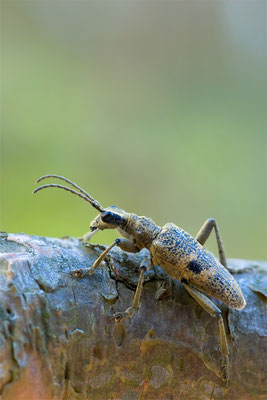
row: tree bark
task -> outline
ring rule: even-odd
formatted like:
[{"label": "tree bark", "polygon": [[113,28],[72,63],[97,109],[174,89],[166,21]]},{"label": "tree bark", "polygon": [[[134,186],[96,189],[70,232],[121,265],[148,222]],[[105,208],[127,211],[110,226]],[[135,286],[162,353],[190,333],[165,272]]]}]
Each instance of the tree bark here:
[{"label": "tree bark", "polygon": [[220,378],[220,358],[218,324],[189,295],[180,283],[169,278],[160,267],[152,267],[146,274],[140,309],[131,320],[116,324],[112,316],[116,311],[123,311],[130,306],[139,275],[138,268],[143,254],[128,254],[114,247],[106,259],[93,275],[87,275],[83,278],[76,278],[71,275],[72,270],[89,266],[103,250],[104,246],[87,244],[74,238],[57,239],[17,234],[1,233],[0,238],[0,389],[3,400],[84,400],[120,400],[155,399],[163,400],[192,399],[231,399],[254,400],[266,398],[266,306],[267,286],[266,281],[267,263],[241,260],[228,260],[230,265],[236,272],[235,277],[239,282],[248,305],[241,311],[234,310],[215,300],[223,313],[229,343],[231,370],[229,387],[225,387]]}]

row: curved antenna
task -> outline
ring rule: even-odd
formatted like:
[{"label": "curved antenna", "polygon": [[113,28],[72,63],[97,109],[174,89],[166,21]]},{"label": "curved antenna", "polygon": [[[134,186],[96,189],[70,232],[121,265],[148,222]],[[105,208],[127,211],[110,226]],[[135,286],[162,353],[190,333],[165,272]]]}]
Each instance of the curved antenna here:
[{"label": "curved antenna", "polygon": [[[103,213],[104,209],[100,204],[100,203],[91,197],[90,195],[86,196],[80,193],[75,190],[69,188],[65,186],[56,184],[48,184],[39,187],[32,192],[35,193],[36,193],[41,190],[47,188],[53,187],[63,189],[72,193],[82,198],[87,201],[95,208],[99,211]],[[39,180],[37,181],[40,181],[40,177]]]},{"label": "curved antenna", "polygon": [[94,200],[86,191],[72,181],[65,177],[53,174],[50,174],[42,176],[36,180],[36,183],[38,183],[44,179],[49,178],[56,178],[64,181],[68,183],[72,186],[76,188],[77,189],[87,197],[92,200]]}]

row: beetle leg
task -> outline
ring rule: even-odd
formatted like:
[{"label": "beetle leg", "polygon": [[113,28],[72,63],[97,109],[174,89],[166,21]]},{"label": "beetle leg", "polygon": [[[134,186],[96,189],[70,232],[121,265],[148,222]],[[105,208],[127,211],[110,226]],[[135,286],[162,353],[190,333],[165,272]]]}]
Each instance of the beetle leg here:
[{"label": "beetle leg", "polygon": [[224,247],[222,241],[218,227],[216,222],[213,218],[209,218],[203,225],[199,231],[196,236],[196,240],[202,245],[205,243],[211,233],[211,232],[214,227],[218,247],[220,263],[228,269],[227,264]]},{"label": "beetle leg", "polygon": [[123,250],[134,253],[139,251],[139,249],[130,241],[126,239],[121,238],[117,238],[109,247],[105,249],[95,261],[92,266],[90,266],[85,269],[78,269],[71,272],[72,275],[76,277],[84,277],[87,273],[92,274],[94,274],[93,273],[97,267],[99,267],[101,263],[104,259],[108,253],[114,246],[118,246],[119,247]]},{"label": "beetle leg", "polygon": [[133,301],[131,306],[123,312],[118,312],[114,314],[115,323],[116,322],[120,322],[124,319],[128,318],[132,318],[135,312],[139,309],[140,305],[140,301],[142,293],[143,287],[144,278],[144,274],[147,269],[149,269],[151,262],[150,255],[147,255],[142,261],[140,265],[140,273],[138,282],[136,290],[134,296]]},{"label": "beetle leg", "polygon": [[220,342],[221,358],[222,378],[228,386],[229,372],[229,361],[228,356],[229,352],[226,335],[225,331],[224,324],[220,309],[206,296],[195,288],[190,285],[183,283],[186,289],[193,298],[213,317],[218,319],[219,326]]},{"label": "beetle leg", "polygon": [[123,238],[119,238],[118,240],[117,238],[117,246],[121,248],[124,251],[132,253],[135,253],[140,251],[140,249],[134,245],[134,243],[127,239]]},{"label": "beetle leg", "polygon": [[98,228],[92,231],[90,231],[83,235],[80,239],[84,240],[85,241],[90,241],[93,236],[100,230]]}]

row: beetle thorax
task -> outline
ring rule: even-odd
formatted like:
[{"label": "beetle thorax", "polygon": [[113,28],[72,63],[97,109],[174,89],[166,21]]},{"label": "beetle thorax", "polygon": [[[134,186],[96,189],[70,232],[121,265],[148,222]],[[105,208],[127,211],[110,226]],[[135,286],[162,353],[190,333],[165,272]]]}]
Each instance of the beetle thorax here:
[{"label": "beetle thorax", "polygon": [[155,224],[153,220],[144,216],[137,216],[136,214],[130,213],[127,223],[123,228],[117,228],[121,235],[127,238],[133,242],[140,250],[143,248],[149,248],[152,242],[160,232],[161,228]]}]

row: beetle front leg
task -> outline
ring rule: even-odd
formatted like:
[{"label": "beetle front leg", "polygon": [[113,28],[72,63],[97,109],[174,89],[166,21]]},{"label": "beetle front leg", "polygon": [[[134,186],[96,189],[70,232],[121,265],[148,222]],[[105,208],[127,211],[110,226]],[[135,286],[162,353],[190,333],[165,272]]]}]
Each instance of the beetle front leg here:
[{"label": "beetle front leg", "polygon": [[139,252],[139,249],[130,241],[126,239],[121,238],[117,238],[109,247],[105,249],[95,261],[92,266],[90,266],[85,269],[78,269],[71,272],[72,275],[76,277],[84,277],[87,273],[92,274],[94,274],[93,273],[97,267],[99,267],[101,263],[104,259],[108,253],[114,246],[118,246],[119,247],[123,250],[125,251],[134,253]]},{"label": "beetle front leg", "polygon": [[193,298],[212,316],[218,319],[219,327],[220,341],[221,359],[222,379],[228,387],[229,373],[229,357],[228,359],[229,352],[227,340],[225,331],[224,324],[220,309],[206,296],[195,288],[190,285],[183,282],[183,284],[186,289]]},{"label": "beetle front leg", "polygon": [[218,247],[220,263],[225,267],[228,268],[226,259],[225,252],[220,233],[216,222],[213,218],[209,218],[203,225],[199,231],[196,236],[196,240],[202,245],[206,242],[211,233],[212,229],[216,230],[215,231],[216,239]]},{"label": "beetle front leg", "polygon": [[95,229],[92,231],[90,231],[85,234],[80,238],[79,239],[86,241],[90,241],[93,236],[101,229],[98,228],[96,229]]},{"label": "beetle front leg", "polygon": [[128,318],[132,318],[135,312],[139,309],[140,305],[140,302],[143,288],[144,278],[144,274],[146,270],[150,268],[151,262],[150,255],[147,255],[142,261],[140,265],[140,273],[138,282],[136,290],[134,296],[133,301],[131,306],[123,312],[118,312],[114,314],[114,315],[115,322],[120,322],[125,319]]}]

